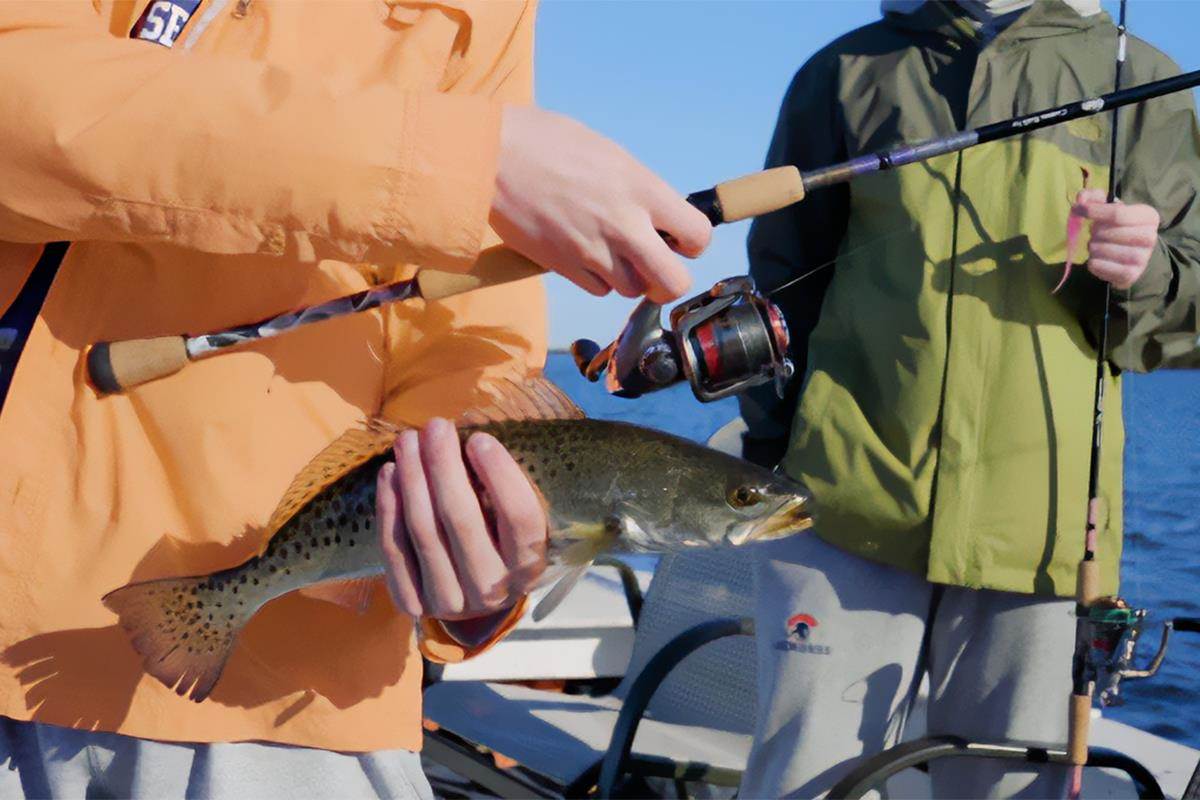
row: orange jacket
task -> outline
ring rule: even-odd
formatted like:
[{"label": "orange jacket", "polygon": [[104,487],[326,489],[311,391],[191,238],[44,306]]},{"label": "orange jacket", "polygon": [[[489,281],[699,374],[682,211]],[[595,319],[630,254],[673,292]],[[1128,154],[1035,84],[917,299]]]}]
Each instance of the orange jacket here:
[{"label": "orange jacket", "polygon": [[[202,573],[241,562],[261,543],[256,534],[296,471],[336,435],[370,414],[410,423],[460,410],[482,378],[514,365],[540,366],[545,356],[544,299],[538,280],[488,289],[435,304],[408,303],[328,322],[192,364],[180,373],[117,396],[99,397],[83,378],[81,352],[93,341],[220,329],[413,273],[417,265],[464,271],[492,236],[485,225],[495,176],[501,103],[530,101],[533,6],[521,0],[317,2],[202,0],[168,46],[128,34],[151,0],[0,2],[0,310],[7,308],[47,241],[73,241],[26,347],[0,421],[0,715],[166,740],[197,741],[267,740],[349,751],[420,747],[420,663],[411,620],[398,614],[381,589],[364,615],[303,595],[286,596],[264,609],[247,627],[213,696],[200,705],[184,700],[148,676],[100,597],[133,579]],[[172,2],[185,10],[193,1],[159,0],[158,22],[167,29]],[[432,630],[438,658],[462,657]]]}]

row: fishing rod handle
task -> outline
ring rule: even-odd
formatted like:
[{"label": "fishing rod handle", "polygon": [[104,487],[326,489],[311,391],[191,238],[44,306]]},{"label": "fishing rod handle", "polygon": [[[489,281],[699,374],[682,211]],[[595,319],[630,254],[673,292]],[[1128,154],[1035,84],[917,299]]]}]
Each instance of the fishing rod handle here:
[{"label": "fishing rod handle", "polygon": [[1092,698],[1090,694],[1082,695],[1073,693],[1069,700],[1069,724],[1067,750],[1069,763],[1076,766],[1082,766],[1087,765],[1089,734],[1092,706]]},{"label": "fishing rod handle", "polygon": [[1100,587],[1100,574],[1098,560],[1080,560],[1077,571],[1077,583],[1076,600],[1079,605],[1089,607],[1095,603],[1101,596]]},{"label": "fishing rod handle", "polygon": [[186,365],[189,361],[185,336],[169,335],[158,337],[96,343],[88,349],[86,360],[88,376],[94,387],[104,394],[117,393],[150,381],[176,373]]},{"label": "fishing rod handle", "polygon": [[477,259],[471,271],[467,273],[455,273],[424,269],[419,271],[415,277],[421,297],[427,300],[438,300],[478,289],[525,279],[545,274],[546,270],[528,258],[508,248],[497,245],[484,250]]},{"label": "fishing rod handle", "polygon": [[706,215],[714,226],[724,223],[730,223],[772,212],[801,201],[805,195],[805,184],[797,167],[788,165],[765,170],[720,183],[713,188],[694,193],[686,199]]},{"label": "fishing rod handle", "polygon": [[[718,184],[713,188],[690,194],[686,200],[705,214],[713,225],[738,221],[774,211],[801,201],[806,194],[800,171],[795,166],[784,166],[754,173]],[[482,252],[470,273],[452,273],[423,269],[416,277],[421,296],[428,300],[436,300],[486,287],[544,274],[546,270],[520,254],[501,246],[496,246]]]},{"label": "fishing rod handle", "polygon": [[[98,343],[89,348],[86,359],[88,375],[93,385],[103,393],[116,393],[177,372],[189,362],[186,336],[171,336]],[[777,210],[802,200],[806,192],[800,171],[795,166],[784,166],[752,174],[721,183],[710,189],[692,194],[687,199],[707,216],[713,225],[741,220]],[[547,271],[528,258],[498,244],[483,251],[470,272],[456,273],[425,269],[418,272],[414,279],[421,297],[432,302],[479,289],[542,275]]]}]

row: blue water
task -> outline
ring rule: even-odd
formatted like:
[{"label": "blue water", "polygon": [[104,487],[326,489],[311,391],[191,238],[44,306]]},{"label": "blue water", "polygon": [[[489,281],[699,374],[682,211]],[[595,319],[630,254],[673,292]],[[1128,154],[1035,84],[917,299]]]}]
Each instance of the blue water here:
[{"label": "blue water", "polygon": [[[1154,624],[1176,616],[1200,616],[1200,371],[1128,376],[1124,384],[1125,418],[1127,436],[1125,509],[1126,527],[1122,593],[1131,603],[1150,609]],[[547,365],[547,375],[572,396],[591,417],[633,422],[703,441],[738,413],[735,400],[700,404],[686,387],[679,386],[632,402],[607,395],[600,384],[590,384],[580,377],[568,355],[554,354]],[[1200,718],[1200,634],[1176,634],[1167,661],[1159,675],[1146,681],[1124,683],[1127,705],[1104,710],[1105,715],[1200,749],[1200,728],[1193,723]],[[1157,628],[1148,632],[1143,647],[1157,645]]]}]

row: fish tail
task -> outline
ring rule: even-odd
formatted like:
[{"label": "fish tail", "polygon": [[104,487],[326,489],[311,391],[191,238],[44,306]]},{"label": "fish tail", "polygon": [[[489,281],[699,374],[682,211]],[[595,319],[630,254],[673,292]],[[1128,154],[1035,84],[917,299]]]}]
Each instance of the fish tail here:
[{"label": "fish tail", "polygon": [[143,657],[145,670],[178,694],[199,702],[208,697],[220,676],[241,629],[254,612],[244,604],[224,602],[210,593],[215,580],[212,575],[154,580],[127,585],[104,595],[104,605],[118,615],[120,624],[128,634],[136,651]]}]

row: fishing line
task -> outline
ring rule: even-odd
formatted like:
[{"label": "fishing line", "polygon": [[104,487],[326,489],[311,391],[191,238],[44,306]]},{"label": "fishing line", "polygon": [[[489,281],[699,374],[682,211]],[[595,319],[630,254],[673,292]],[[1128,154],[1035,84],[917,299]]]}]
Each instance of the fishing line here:
[{"label": "fishing line", "polygon": [[902,233],[911,230],[906,226],[882,235],[872,240],[842,253],[830,260],[814,267],[772,289],[762,292],[763,297],[771,297],[822,270],[835,265],[839,261],[874,247],[883,241]]}]

